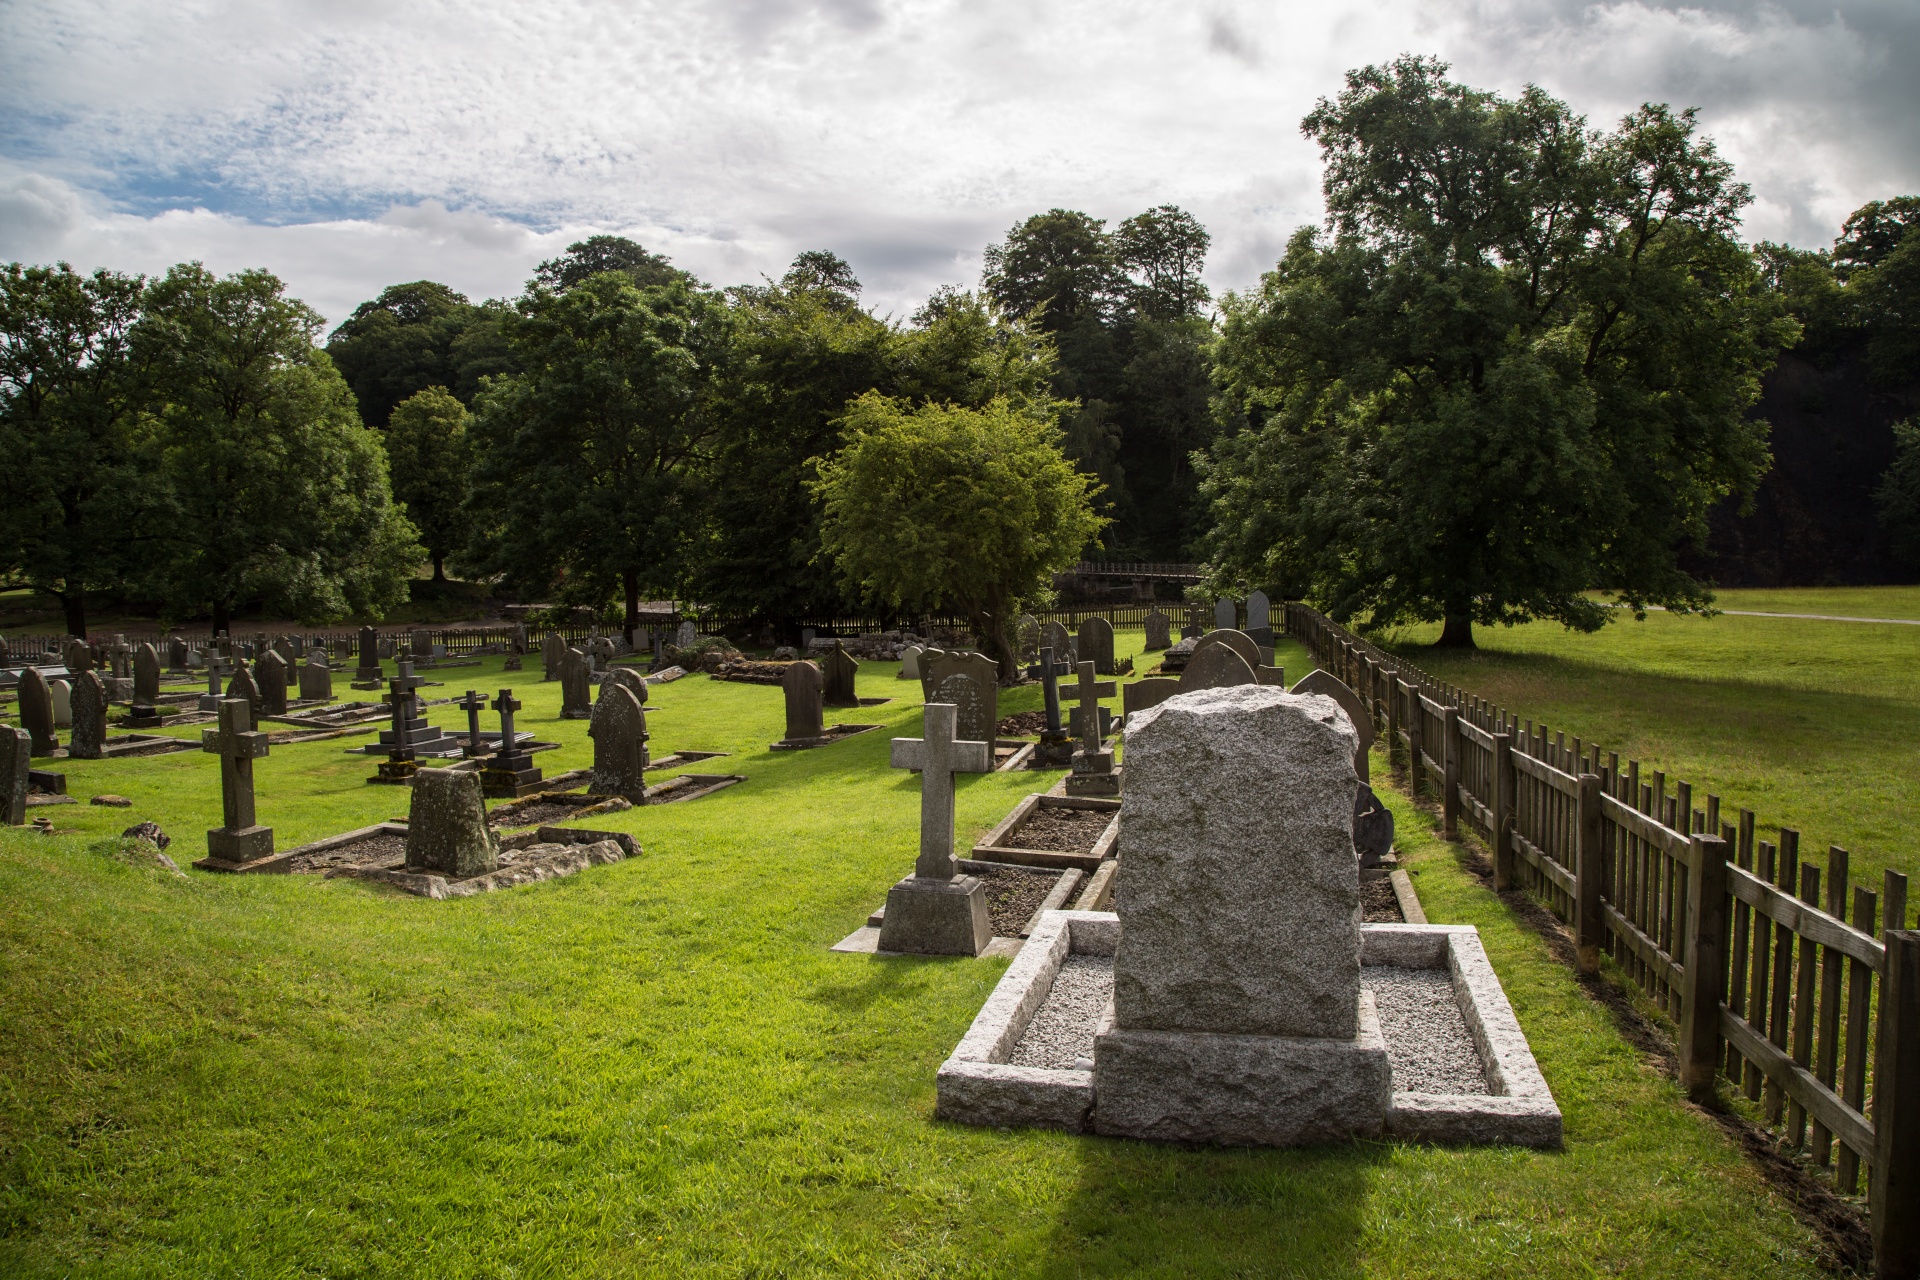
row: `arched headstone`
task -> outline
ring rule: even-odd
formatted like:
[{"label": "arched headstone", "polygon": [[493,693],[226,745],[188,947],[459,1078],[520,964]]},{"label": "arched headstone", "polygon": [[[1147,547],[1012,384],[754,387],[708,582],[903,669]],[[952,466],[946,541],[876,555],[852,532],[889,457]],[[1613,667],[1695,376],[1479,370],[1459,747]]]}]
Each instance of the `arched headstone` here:
[{"label": "arched headstone", "polygon": [[1184,693],[1199,689],[1211,689],[1258,683],[1255,670],[1234,647],[1223,643],[1196,650],[1179,678],[1179,692]]},{"label": "arched headstone", "polygon": [[1211,631],[1200,637],[1193,650],[1193,655],[1196,659],[1205,649],[1218,645],[1225,645],[1231,648],[1252,668],[1257,669],[1262,664],[1263,658],[1260,647],[1246,633],[1230,628],[1222,628]]}]

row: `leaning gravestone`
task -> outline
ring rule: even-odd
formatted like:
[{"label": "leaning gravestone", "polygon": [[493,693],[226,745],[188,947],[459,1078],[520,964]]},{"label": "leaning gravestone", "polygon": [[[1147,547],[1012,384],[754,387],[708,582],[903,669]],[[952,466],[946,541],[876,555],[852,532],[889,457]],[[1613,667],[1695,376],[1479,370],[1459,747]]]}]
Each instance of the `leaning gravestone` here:
[{"label": "leaning gravestone", "polygon": [[985,742],[991,750],[995,745],[998,720],[998,664],[986,655],[970,652],[941,653],[928,667],[928,702],[949,704],[955,707],[956,726],[954,732],[959,740]]},{"label": "leaning gravestone", "polygon": [[315,646],[309,653],[300,673],[299,682],[299,697],[306,701],[331,701],[332,695],[331,671],[322,646]]},{"label": "leaning gravestone", "polygon": [[406,839],[405,865],[408,870],[431,872],[463,880],[498,869],[498,849],[487,823],[480,776],[474,772],[445,769],[423,769],[414,773]]},{"label": "leaning gravestone", "polygon": [[30,664],[22,672],[18,694],[20,723],[30,734],[32,756],[51,756],[57,748],[54,711],[49,685],[43,674]]},{"label": "leaning gravestone", "polygon": [[560,672],[562,687],[561,719],[592,719],[591,661],[587,654],[576,648],[568,648]]},{"label": "leaning gravestone", "polygon": [[1090,661],[1094,663],[1097,674],[1115,675],[1114,634],[1112,626],[1106,619],[1095,616],[1083,620],[1080,627],[1077,655],[1080,662]]},{"label": "leaning gravestone", "polygon": [[133,686],[132,701],[150,707],[158,699],[161,673],[161,661],[158,653],[152,644],[143,642],[134,651],[132,666],[133,674]]},{"label": "leaning gravestone", "polygon": [[20,826],[26,824],[26,817],[31,751],[31,737],[27,731],[11,726],[0,726],[0,825]]},{"label": "leaning gravestone", "polygon": [[816,740],[824,736],[822,676],[818,667],[808,659],[790,663],[782,678],[786,715],[786,731],[783,741],[791,743]]},{"label": "leaning gravestone", "polygon": [[258,716],[284,716],[287,711],[288,662],[277,650],[269,649],[255,661],[255,681],[259,694],[256,709]]},{"label": "leaning gravestone", "polygon": [[620,796],[635,804],[645,804],[647,786],[644,775],[648,763],[647,734],[644,709],[628,684],[611,679],[603,683],[588,732],[594,742],[594,761],[589,790],[590,794]]},{"label": "leaning gravestone", "polygon": [[556,631],[548,631],[541,641],[541,647],[543,663],[543,681],[552,681],[560,679],[568,651],[568,647]]},{"label": "leaning gravestone", "polygon": [[1127,861],[1115,901],[1119,920],[1111,1027],[1096,1035],[1094,1059],[1095,1128],[1102,1132],[1150,1139],[1246,1145],[1336,1141],[1379,1132],[1392,1101],[1392,1076],[1372,996],[1361,991],[1358,860],[1351,837],[1356,737],[1332,701],[1248,684],[1184,694],[1146,711],[1127,730],[1129,784],[1122,811]]},{"label": "leaning gravestone", "polygon": [[72,713],[73,725],[68,747],[68,757],[79,759],[102,759],[107,733],[108,694],[104,681],[97,672],[89,670],[75,673],[72,696]]},{"label": "leaning gravestone", "polygon": [[1156,607],[1149,612],[1145,620],[1145,642],[1144,649],[1149,652],[1155,652],[1167,649],[1170,644],[1170,619]]},{"label": "leaning gravestone", "polygon": [[831,651],[825,655],[823,663],[823,701],[826,706],[843,707],[858,707],[856,684],[859,667],[857,659],[847,652],[840,641],[835,640]]},{"label": "leaning gravestone", "polygon": [[1077,661],[1074,639],[1064,626],[1055,620],[1049,620],[1042,628],[1041,647],[1052,647],[1056,662],[1072,663]]},{"label": "leaning gravestone", "polygon": [[1222,598],[1216,602],[1214,613],[1216,629],[1235,630],[1238,624],[1238,612],[1236,602],[1230,599]]}]

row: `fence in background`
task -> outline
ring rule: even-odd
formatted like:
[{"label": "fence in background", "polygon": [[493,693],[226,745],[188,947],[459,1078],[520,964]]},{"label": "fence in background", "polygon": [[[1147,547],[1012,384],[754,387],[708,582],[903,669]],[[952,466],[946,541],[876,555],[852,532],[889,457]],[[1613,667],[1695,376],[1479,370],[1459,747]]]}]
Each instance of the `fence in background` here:
[{"label": "fence in background", "polygon": [[1286,631],[1362,696],[1397,760],[1407,764],[1413,793],[1437,798],[1448,839],[1466,822],[1490,847],[1496,889],[1524,888],[1573,928],[1578,968],[1591,973],[1606,954],[1678,1025],[1682,1079],[1695,1093],[1711,1090],[1717,1072],[1756,1103],[1787,1145],[1831,1169],[1838,1189],[1853,1194],[1867,1173],[1879,1276],[1920,1274],[1920,933],[1906,931],[1907,877],[1889,869],[1878,887],[1851,884],[1848,850],[1832,846],[1822,868],[1801,855],[1800,832],[1782,827],[1777,841],[1757,840],[1755,814],[1743,809],[1728,822],[1717,796],[1696,797],[1690,785],[1533,722],[1424,673],[1300,604],[1286,606]]}]

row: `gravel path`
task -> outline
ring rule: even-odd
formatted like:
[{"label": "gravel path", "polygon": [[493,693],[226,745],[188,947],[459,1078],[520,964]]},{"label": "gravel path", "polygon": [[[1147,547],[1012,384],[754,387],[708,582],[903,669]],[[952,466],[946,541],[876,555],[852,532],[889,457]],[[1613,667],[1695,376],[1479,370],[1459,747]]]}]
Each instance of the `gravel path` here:
[{"label": "gravel path", "polygon": [[1411,969],[1372,965],[1362,967],[1361,985],[1374,994],[1391,1065],[1394,1088],[1399,1091],[1453,1094],[1488,1094],[1488,1090],[1477,1047],[1454,998],[1451,975],[1447,969]]},{"label": "gravel path", "polygon": [[1113,992],[1113,958],[1108,956],[1069,954],[1056,976],[1045,1002],[1035,1013],[1009,1059],[1011,1065],[1061,1069],[1091,1069],[1095,1028]]}]

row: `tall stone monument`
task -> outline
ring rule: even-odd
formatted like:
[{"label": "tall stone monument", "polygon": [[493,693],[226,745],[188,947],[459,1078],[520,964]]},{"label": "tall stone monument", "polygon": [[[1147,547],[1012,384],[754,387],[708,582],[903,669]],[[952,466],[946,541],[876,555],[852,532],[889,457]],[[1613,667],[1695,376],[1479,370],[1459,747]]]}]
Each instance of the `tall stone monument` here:
[{"label": "tall stone monument", "polygon": [[560,715],[562,719],[592,719],[591,659],[585,652],[576,648],[568,648],[561,667],[562,705]]},{"label": "tall stone monument", "polygon": [[132,700],[137,704],[150,707],[158,699],[161,674],[161,662],[158,652],[151,643],[143,642],[134,649],[132,662],[133,680]]},{"label": "tall stone monument", "polygon": [[1256,643],[1266,649],[1271,649],[1275,642],[1270,620],[1270,599],[1264,591],[1256,589],[1249,594],[1246,601],[1247,621],[1246,632]]},{"label": "tall stone monument", "polygon": [[823,658],[823,701],[825,706],[842,707],[858,707],[856,686],[859,664],[839,640],[835,640],[832,649]]},{"label": "tall stone monument", "polygon": [[383,677],[379,655],[379,637],[373,627],[362,627],[358,634],[358,665],[354,681],[361,683],[371,682],[376,688]]},{"label": "tall stone monument", "polygon": [[30,734],[31,754],[35,756],[51,756],[58,747],[50,686],[44,675],[35,666],[27,665],[22,672],[18,695],[20,723]]},{"label": "tall stone monument", "polygon": [[637,805],[646,803],[646,784],[644,773],[648,763],[648,736],[643,705],[628,683],[612,679],[604,682],[594,707],[588,732],[594,742],[594,761],[588,794],[620,796]]},{"label": "tall stone monument", "polygon": [[1238,608],[1235,600],[1223,598],[1216,601],[1214,609],[1214,619],[1216,629],[1232,630],[1238,627]]},{"label": "tall stone monument", "polygon": [[68,746],[68,756],[77,759],[98,759],[103,757],[107,731],[108,693],[103,679],[97,671],[85,670],[73,674],[72,697],[72,729]]},{"label": "tall stone monument", "polygon": [[257,825],[253,762],[269,754],[268,734],[254,730],[250,704],[244,698],[226,698],[219,703],[219,730],[203,730],[202,749],[221,757],[223,827],[208,832],[208,858],[196,864],[206,869],[235,870],[274,854],[272,828]]},{"label": "tall stone monument", "polygon": [[541,647],[543,666],[543,681],[550,682],[560,679],[569,647],[557,632],[549,630],[542,638]]},{"label": "tall stone monument", "polygon": [[10,726],[0,726],[0,825],[20,826],[26,823],[27,801],[31,751],[31,735],[25,730]]},{"label": "tall stone monument", "polygon": [[954,825],[954,773],[989,771],[993,757],[987,742],[955,740],[956,712],[953,706],[934,702],[924,707],[924,739],[893,738],[889,757],[893,767],[920,770],[922,792],[919,851],[914,872],[889,890],[878,946],[881,951],[978,956],[992,939],[984,882],[973,876],[960,875],[953,853]]},{"label": "tall stone monument", "polygon": [[287,713],[289,663],[277,650],[268,649],[255,661],[254,674],[259,696],[256,713],[261,716],[283,716]]}]

